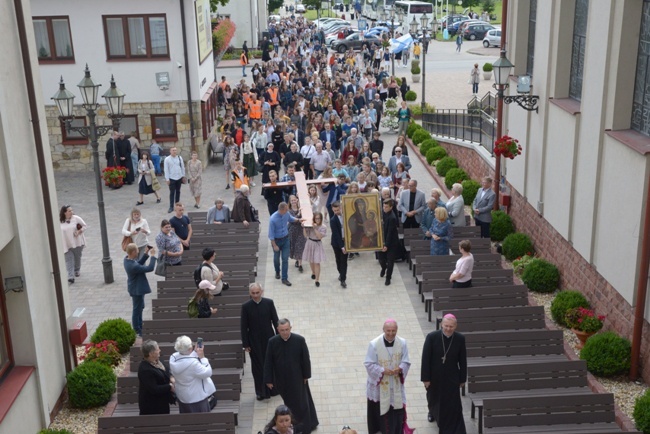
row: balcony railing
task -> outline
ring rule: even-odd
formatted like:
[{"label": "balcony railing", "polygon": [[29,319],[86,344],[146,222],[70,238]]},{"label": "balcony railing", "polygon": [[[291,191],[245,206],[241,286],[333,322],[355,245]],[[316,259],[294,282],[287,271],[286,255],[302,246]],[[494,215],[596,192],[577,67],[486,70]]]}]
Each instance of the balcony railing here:
[{"label": "balcony railing", "polygon": [[423,113],[422,118],[422,126],[432,134],[464,141],[474,142],[479,144],[493,154],[493,148],[496,137],[496,120],[490,116],[487,112],[477,108],[466,110],[455,109],[448,110],[438,110],[434,113]]}]

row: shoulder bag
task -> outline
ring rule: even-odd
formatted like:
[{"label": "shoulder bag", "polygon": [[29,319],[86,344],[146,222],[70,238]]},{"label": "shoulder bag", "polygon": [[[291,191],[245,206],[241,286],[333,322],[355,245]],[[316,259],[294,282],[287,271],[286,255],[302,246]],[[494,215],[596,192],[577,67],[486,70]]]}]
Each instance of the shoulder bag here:
[{"label": "shoulder bag", "polygon": [[167,265],[165,261],[165,257],[166,256],[161,253],[158,257],[158,261],[157,261],[154,273],[159,276],[165,277],[166,275],[166,269]]},{"label": "shoulder bag", "polygon": [[[126,252],[127,247],[132,241],[132,240],[131,236],[124,236],[121,244],[122,250]],[[128,231],[130,232],[131,225],[131,221],[129,221]]]}]

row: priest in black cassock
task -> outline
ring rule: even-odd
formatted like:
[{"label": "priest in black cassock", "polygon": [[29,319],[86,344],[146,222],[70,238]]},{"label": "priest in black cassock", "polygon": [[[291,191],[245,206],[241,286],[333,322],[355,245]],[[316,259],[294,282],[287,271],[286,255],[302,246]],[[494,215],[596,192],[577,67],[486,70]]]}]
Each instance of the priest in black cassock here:
[{"label": "priest in black cassock", "polygon": [[119,151],[119,156],[120,164],[118,165],[125,167],[127,170],[127,175],[125,181],[128,184],[133,184],[134,180],[135,180],[131,157],[131,145],[128,139],[125,138],[124,132],[120,132],[117,141],[117,147]]},{"label": "priest in black cassock", "polygon": [[426,337],[422,353],[421,380],[426,388],[430,422],[436,421],[439,428],[439,434],[466,434],[466,430],[463,417],[460,390],[464,385],[467,379],[467,359],[465,338],[461,333],[456,333],[457,321],[454,315],[448,314],[442,320],[441,329],[430,333]]},{"label": "priest in black cassock", "polygon": [[266,351],[269,339],[275,336],[278,323],[278,315],[273,300],[267,298],[263,298],[263,289],[259,283],[252,283],[249,287],[249,293],[252,299],[242,304],[241,315],[241,337],[244,349],[249,353],[251,360],[251,367],[257,400],[269,399],[271,395],[270,391],[264,382],[263,374]]},{"label": "priest in black cassock", "polygon": [[305,340],[302,336],[291,333],[291,325],[288,319],[284,318],[278,321],[278,334],[269,340],[264,367],[264,381],[269,389],[278,391],[286,405],[290,408],[297,422],[294,426],[294,434],[310,434],[319,424],[313,400],[309,389],[308,380],[311,376],[311,368],[309,352]]},{"label": "priest in black cassock", "polygon": [[105,155],[107,162],[107,167],[115,167],[120,166],[120,155],[119,150],[117,145],[117,141],[119,138],[119,134],[117,131],[113,131],[111,135],[106,144],[106,148]]}]

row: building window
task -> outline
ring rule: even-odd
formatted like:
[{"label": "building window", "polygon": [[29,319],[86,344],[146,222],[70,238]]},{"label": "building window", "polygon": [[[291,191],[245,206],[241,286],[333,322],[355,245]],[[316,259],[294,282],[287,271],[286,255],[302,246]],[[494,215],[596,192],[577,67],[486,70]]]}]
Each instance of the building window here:
[{"label": "building window", "polygon": [[536,26],[536,22],[537,0],[530,0],[529,22],[528,33],[527,65],[526,70],[527,75],[532,76],[533,72],[534,60],[535,38]]},{"label": "building window", "polygon": [[636,73],[633,102],[631,128],[646,136],[650,136],[650,30],[650,0],[644,0],[642,8],[642,17],[636,68]]},{"label": "building window", "polygon": [[[71,131],[66,131],[66,125],[64,121],[60,122],[62,134],[62,144],[67,145],[73,145],[88,144],[88,138],[83,136],[79,132]],[[75,117],[71,122],[71,127],[79,127],[86,126],[86,117]]]},{"label": "building window", "polygon": [[0,273],[0,380],[4,377],[13,366],[14,364],[11,342],[5,295],[2,278]]},{"label": "building window", "polygon": [[66,15],[59,17],[34,17],[33,22],[37,51],[37,55],[40,63],[55,62],[74,62],[74,54],[69,23],[69,19]]},{"label": "building window", "polygon": [[140,137],[139,135],[138,120],[138,115],[125,115],[120,121],[120,125],[119,129],[124,132],[128,136],[135,136],[139,141]]},{"label": "building window", "polygon": [[573,34],[573,43],[571,65],[569,89],[569,96],[574,99],[580,101],[581,97],[583,81],[584,63],[584,59],[586,43],[586,34],[587,28],[589,0],[576,0],[575,11]]},{"label": "building window", "polygon": [[158,58],[169,58],[168,41],[165,15],[139,15],[137,16],[103,16],[105,39],[108,59],[134,60]]},{"label": "building window", "polygon": [[152,138],[160,142],[169,141],[177,141],[177,131],[176,114],[168,114],[166,115],[151,115],[152,134]]}]

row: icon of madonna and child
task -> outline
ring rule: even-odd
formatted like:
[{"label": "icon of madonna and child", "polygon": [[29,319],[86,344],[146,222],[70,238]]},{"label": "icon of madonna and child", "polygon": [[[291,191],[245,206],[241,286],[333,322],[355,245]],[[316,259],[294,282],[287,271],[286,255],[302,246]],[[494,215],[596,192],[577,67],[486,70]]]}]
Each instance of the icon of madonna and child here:
[{"label": "icon of madonna and child", "polygon": [[379,250],[383,247],[383,239],[381,227],[382,224],[381,217],[382,216],[379,196],[370,193],[342,195],[343,218],[344,224],[344,234],[346,250],[350,252],[372,251]]}]

